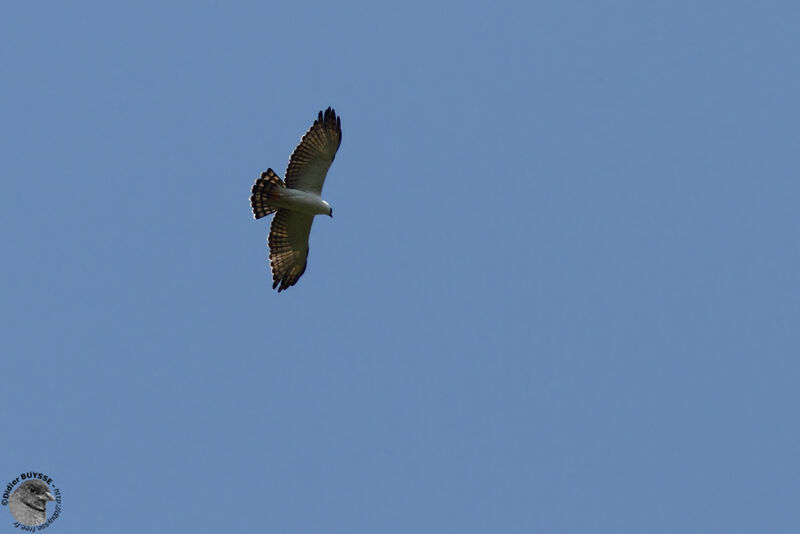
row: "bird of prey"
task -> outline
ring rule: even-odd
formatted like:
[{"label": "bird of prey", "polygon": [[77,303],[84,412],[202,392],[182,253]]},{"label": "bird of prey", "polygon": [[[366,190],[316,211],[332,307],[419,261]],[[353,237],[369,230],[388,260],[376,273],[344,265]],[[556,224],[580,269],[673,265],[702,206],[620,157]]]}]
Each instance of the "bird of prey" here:
[{"label": "bird of prey", "polygon": [[321,198],[321,191],[329,168],[341,143],[342,133],[340,119],[329,106],[324,112],[320,111],[317,119],[303,136],[300,143],[291,154],[284,181],[270,168],[260,176],[252,187],[250,201],[255,220],[275,212],[268,239],[270,264],[273,280],[273,290],[277,287],[280,292],[294,285],[305,271],[309,249],[308,240],[314,216],[322,214],[332,216],[332,207]]},{"label": "bird of prey", "polygon": [[55,499],[46,483],[40,480],[29,480],[22,483],[18,488],[9,498],[9,510],[19,523],[29,526],[34,526],[42,524],[46,521],[46,505],[48,501],[54,501]]}]

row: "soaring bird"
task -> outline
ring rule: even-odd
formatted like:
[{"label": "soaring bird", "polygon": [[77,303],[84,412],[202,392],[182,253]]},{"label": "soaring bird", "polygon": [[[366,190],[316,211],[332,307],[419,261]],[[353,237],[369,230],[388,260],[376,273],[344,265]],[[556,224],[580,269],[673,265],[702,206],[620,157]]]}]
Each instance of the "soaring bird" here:
[{"label": "soaring bird", "polygon": [[268,242],[270,251],[269,256],[273,280],[273,290],[277,287],[279,292],[294,285],[305,271],[309,249],[308,240],[314,216],[322,214],[332,216],[332,206],[321,198],[321,192],[328,170],[334,159],[342,139],[341,120],[329,106],[324,112],[320,111],[317,119],[305,134],[291,155],[283,182],[271,168],[261,174],[252,187],[250,201],[255,220],[276,212],[272,222]]},{"label": "soaring bird", "polygon": [[44,482],[40,480],[28,480],[20,484],[18,488],[9,498],[9,509],[16,520],[25,525],[30,526],[40,525],[46,521],[46,502],[55,500],[54,496],[51,494],[49,486]]}]

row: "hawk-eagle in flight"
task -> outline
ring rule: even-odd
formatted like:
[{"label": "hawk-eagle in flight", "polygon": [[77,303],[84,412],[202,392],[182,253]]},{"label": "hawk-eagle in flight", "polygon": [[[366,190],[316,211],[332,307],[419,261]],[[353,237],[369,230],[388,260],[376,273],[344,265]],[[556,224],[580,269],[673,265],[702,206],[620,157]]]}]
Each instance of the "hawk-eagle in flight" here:
[{"label": "hawk-eagle in flight", "polygon": [[285,182],[270,168],[258,178],[252,188],[250,200],[255,220],[277,211],[272,222],[268,242],[270,251],[269,256],[273,280],[273,289],[277,287],[279,292],[295,284],[305,271],[309,249],[308,240],[314,216],[321,214],[332,216],[332,208],[320,195],[329,168],[341,143],[341,121],[330,107],[321,112],[292,154],[285,175]]}]

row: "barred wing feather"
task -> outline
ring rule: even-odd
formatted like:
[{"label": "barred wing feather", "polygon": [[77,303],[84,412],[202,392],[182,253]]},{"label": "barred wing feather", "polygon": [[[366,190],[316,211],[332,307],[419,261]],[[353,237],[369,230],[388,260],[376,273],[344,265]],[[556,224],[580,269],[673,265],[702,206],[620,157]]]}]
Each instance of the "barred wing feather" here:
[{"label": "barred wing feather", "polygon": [[306,269],[309,247],[308,243],[313,217],[293,210],[279,209],[273,219],[268,240],[270,252],[269,257],[273,280],[273,290],[277,287],[279,292],[295,284]]},{"label": "barred wing feather", "polygon": [[318,118],[302,138],[300,143],[292,154],[285,175],[285,182],[287,187],[315,193],[320,196],[328,170],[334,159],[341,142],[342,135],[340,119],[329,106],[324,113],[320,112]]}]

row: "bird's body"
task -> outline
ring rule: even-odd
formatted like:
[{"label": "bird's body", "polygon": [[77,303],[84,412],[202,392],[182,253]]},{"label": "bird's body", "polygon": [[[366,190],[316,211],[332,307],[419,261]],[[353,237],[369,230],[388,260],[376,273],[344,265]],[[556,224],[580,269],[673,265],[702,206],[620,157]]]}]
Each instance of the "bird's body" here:
[{"label": "bird's body", "polygon": [[295,284],[306,268],[309,248],[308,239],[314,215],[332,215],[332,206],[321,198],[322,186],[341,142],[341,120],[330,107],[320,114],[291,155],[284,183],[271,168],[261,174],[252,188],[250,200],[253,213],[256,219],[275,213],[268,240],[270,251],[269,257],[273,280],[273,288],[277,288],[279,292]]},{"label": "bird's body", "polygon": [[34,526],[39,525],[45,522],[47,517],[46,510],[46,502],[55,500],[46,483],[40,480],[27,480],[21,484],[17,489],[9,498],[8,505],[10,511],[17,521],[28,526]]},{"label": "bird's body", "polygon": [[280,193],[280,197],[273,202],[273,206],[279,208],[283,208],[313,216],[318,215],[332,215],[332,208],[329,203],[323,200],[320,195],[296,189],[284,188]]}]

